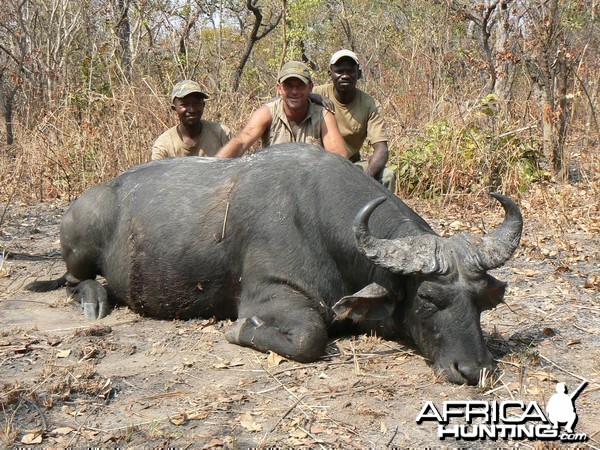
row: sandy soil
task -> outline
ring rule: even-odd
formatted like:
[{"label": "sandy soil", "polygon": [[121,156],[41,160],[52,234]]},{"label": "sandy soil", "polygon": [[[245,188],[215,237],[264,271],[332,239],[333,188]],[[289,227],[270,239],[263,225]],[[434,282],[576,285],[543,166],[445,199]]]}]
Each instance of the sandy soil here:
[{"label": "sandy soil", "polygon": [[[571,447],[575,444],[531,441],[473,441],[439,440],[435,422],[414,422],[427,400],[439,405],[448,400],[508,400],[537,401],[543,409],[560,381],[573,390],[585,379],[590,382],[575,401],[579,419],[575,432],[588,435],[586,446],[599,448],[600,362],[599,229],[597,205],[578,199],[578,187],[567,187],[569,195],[559,195],[546,186],[544,192],[533,192],[520,200],[526,222],[521,248],[506,266],[493,272],[497,278],[510,282],[505,304],[483,314],[483,329],[501,370],[500,378],[484,387],[457,386],[435,378],[427,361],[405,343],[385,341],[373,336],[344,337],[331,342],[326,357],[314,364],[301,364],[228,344],[222,335],[229,323],[205,320],[159,321],[140,317],[125,308],[118,308],[106,318],[93,324],[85,320],[78,306],[69,301],[64,290],[41,294],[27,292],[22,287],[34,279],[61,276],[65,268],[59,256],[58,225],[67,204],[12,205],[0,230],[0,243],[7,253],[0,265],[0,446],[60,448],[66,447],[239,448],[262,446],[317,448],[390,448],[522,446],[529,448]],[[503,216],[493,202],[483,198],[471,206],[411,203],[442,234],[493,227]]]}]

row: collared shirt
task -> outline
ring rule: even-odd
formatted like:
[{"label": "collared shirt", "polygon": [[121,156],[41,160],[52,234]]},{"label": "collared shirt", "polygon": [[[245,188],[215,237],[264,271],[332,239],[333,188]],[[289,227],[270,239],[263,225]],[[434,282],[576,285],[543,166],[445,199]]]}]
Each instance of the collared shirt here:
[{"label": "collared shirt", "polygon": [[309,107],[307,115],[300,124],[296,124],[288,119],[285,113],[282,99],[279,98],[266,103],[272,118],[270,128],[262,135],[262,143],[263,147],[279,143],[294,142],[300,142],[323,146],[323,142],[321,132],[321,125],[327,112],[323,107],[309,102]]},{"label": "collared shirt", "polygon": [[335,97],[333,83],[316,86],[312,91],[328,98],[333,102],[338,126],[341,134],[351,154],[351,159],[359,154],[361,148],[366,140],[370,146],[378,142],[387,142],[388,138],[384,130],[384,123],[380,105],[374,98],[365,92],[357,88],[356,96],[352,102],[348,104],[342,104]]},{"label": "collared shirt", "polygon": [[225,126],[216,122],[201,120],[202,126],[202,130],[198,142],[193,146],[189,146],[184,143],[176,126],[169,129],[159,136],[153,145],[151,159],[155,160],[170,157],[199,156],[214,156],[220,148],[226,144],[231,139],[232,135],[231,131]]}]

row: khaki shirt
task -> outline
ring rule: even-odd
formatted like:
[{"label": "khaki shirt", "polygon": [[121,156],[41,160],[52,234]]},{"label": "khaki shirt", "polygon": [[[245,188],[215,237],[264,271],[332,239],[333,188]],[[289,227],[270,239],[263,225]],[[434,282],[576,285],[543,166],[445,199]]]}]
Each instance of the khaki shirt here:
[{"label": "khaki shirt", "polygon": [[387,142],[388,138],[384,130],[384,123],[380,105],[373,97],[361,90],[357,88],[356,98],[349,104],[342,104],[335,97],[333,84],[330,83],[325,85],[321,85],[314,88],[313,92],[329,98],[333,102],[338,126],[351,155],[350,159],[358,155],[362,146],[365,141],[370,145],[380,142]]},{"label": "khaki shirt", "polygon": [[295,142],[300,142],[323,146],[323,142],[321,134],[321,125],[327,112],[323,107],[309,102],[309,109],[307,115],[300,124],[295,124],[288,119],[283,108],[283,100],[279,98],[266,103],[272,118],[270,128],[262,135],[262,143],[263,147],[280,143]]},{"label": "khaki shirt", "polygon": [[220,148],[226,144],[231,139],[232,135],[231,131],[225,126],[219,123],[210,121],[202,120],[202,130],[199,139],[195,146],[188,146],[184,144],[176,126],[172,127],[159,136],[152,148],[151,160],[155,160],[170,157],[199,156],[214,156]]}]

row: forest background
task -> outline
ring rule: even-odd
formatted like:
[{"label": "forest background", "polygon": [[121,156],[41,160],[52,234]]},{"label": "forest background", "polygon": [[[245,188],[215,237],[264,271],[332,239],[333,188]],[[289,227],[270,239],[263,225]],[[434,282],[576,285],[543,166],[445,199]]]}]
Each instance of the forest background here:
[{"label": "forest background", "polygon": [[[0,172],[0,407],[0,447],[34,443],[65,448],[119,444],[163,448],[208,442],[207,447],[279,445],[422,448],[440,445],[433,430],[415,425],[416,410],[425,399],[534,400],[546,404],[558,381],[577,387],[584,378],[591,384],[577,401],[578,432],[588,433],[590,444],[600,448],[597,416],[599,343],[600,130],[598,112],[600,88],[600,0],[0,0]],[[483,331],[503,373],[490,390],[445,384],[409,346],[368,336],[335,340],[326,360],[300,366],[268,356],[227,344],[223,336],[227,322],[144,320],[126,308],[118,308],[99,325],[88,323],[62,291],[37,295],[23,290],[26,282],[61,276],[59,222],[69,203],[86,189],[150,159],[150,147],[159,134],[177,122],[168,97],[174,83],[187,77],[199,81],[210,95],[204,115],[239,131],[255,107],[275,96],[276,75],[283,62],[296,58],[310,65],[317,83],[326,82],[329,56],[342,47],[359,53],[364,76],[358,85],[376,97],[383,107],[390,141],[390,162],[399,177],[398,193],[442,235],[493,231],[504,215],[497,203],[484,193],[494,189],[518,201],[525,223],[519,250],[497,276],[510,284],[505,303],[482,315]],[[536,449],[557,447],[555,442],[529,442]]]},{"label": "forest background", "polygon": [[598,173],[600,61],[600,3],[596,0],[440,0],[434,1],[412,0],[107,0],[0,0],[0,103],[5,121],[0,133],[0,183],[4,214],[13,201],[28,203],[55,198],[72,200],[91,185],[106,182],[128,168],[149,160],[150,148],[156,137],[175,122],[168,97],[173,84],[182,79],[197,79],[210,95],[203,118],[219,121],[238,132],[254,108],[275,95],[276,73],[286,60],[302,60],[311,67],[316,83],[326,82],[329,56],[342,47],[358,53],[364,74],[359,86],[376,97],[382,105],[390,138],[390,165],[399,176],[399,193],[402,197],[477,194],[493,189],[514,195],[527,190],[532,183],[593,182]]}]

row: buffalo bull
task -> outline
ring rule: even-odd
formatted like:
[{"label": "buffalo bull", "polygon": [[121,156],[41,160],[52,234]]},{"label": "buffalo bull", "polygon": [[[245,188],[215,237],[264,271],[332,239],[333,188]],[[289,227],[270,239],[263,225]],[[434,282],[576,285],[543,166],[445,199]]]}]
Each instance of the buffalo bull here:
[{"label": "buffalo bull", "polygon": [[[477,384],[481,369],[493,370],[494,361],[483,338],[479,313],[495,306],[503,300],[506,285],[485,272],[505,264],[519,244],[523,219],[514,201],[493,193],[507,214],[498,229],[484,236],[456,235],[445,239],[437,235],[424,220],[399,199],[347,161],[313,146],[302,144],[281,144],[240,159],[186,158],[158,161],[135,167],[105,185],[91,188],[66,211],[61,224],[61,246],[68,273],[57,280],[32,282],[27,289],[45,291],[69,284],[83,304],[86,316],[99,319],[108,313],[108,298],[115,298],[140,314],[161,319],[211,317],[236,320],[225,336],[233,343],[275,353],[306,363],[323,356],[330,331],[339,327],[358,332],[372,330],[387,338],[410,338],[433,363],[435,371],[458,383]],[[95,279],[98,274],[106,277],[106,289]]]}]

